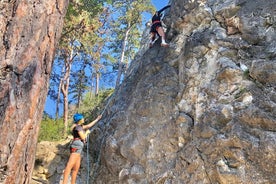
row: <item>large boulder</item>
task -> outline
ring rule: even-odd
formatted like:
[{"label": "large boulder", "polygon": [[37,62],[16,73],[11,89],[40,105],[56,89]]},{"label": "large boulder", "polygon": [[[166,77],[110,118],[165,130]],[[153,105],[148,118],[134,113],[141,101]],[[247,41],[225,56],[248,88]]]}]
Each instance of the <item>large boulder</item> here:
[{"label": "large boulder", "polygon": [[272,1],[229,0],[225,1],[213,0],[173,0],[164,21],[167,26],[167,37],[171,45],[169,48],[162,48],[158,42],[151,49],[143,50],[131,64],[123,82],[120,87],[113,96],[112,105],[108,108],[102,124],[103,130],[101,134],[102,140],[97,143],[102,146],[96,161],[101,163],[90,178],[97,183],[218,183],[226,184],[233,183],[276,183],[276,146],[275,75],[275,43],[276,39],[275,28],[275,6]]}]

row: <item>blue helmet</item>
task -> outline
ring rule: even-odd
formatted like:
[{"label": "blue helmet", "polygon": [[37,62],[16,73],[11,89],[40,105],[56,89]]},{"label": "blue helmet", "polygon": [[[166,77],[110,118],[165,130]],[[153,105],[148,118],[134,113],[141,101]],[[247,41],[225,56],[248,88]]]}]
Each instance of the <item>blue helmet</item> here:
[{"label": "blue helmet", "polygon": [[76,123],[80,120],[84,118],[85,117],[81,114],[77,114],[79,113],[75,114],[73,117],[74,123]]}]

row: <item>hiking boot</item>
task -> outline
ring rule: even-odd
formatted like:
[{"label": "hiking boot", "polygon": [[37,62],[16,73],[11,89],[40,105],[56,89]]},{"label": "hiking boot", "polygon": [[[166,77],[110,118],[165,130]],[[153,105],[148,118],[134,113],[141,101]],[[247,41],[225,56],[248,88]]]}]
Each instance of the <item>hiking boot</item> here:
[{"label": "hiking boot", "polygon": [[169,44],[167,43],[161,43],[161,46],[164,47],[169,47]]}]

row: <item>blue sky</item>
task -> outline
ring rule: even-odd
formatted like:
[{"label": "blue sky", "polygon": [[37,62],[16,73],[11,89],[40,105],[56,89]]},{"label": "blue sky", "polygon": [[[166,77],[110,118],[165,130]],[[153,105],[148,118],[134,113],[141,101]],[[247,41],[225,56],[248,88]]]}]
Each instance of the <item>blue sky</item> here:
[{"label": "blue sky", "polygon": [[153,5],[155,6],[157,10],[159,10],[167,5],[168,5],[169,1],[170,0],[152,0]]},{"label": "blue sky", "polygon": [[[151,1],[154,6],[155,6],[156,10],[159,10],[168,5],[169,1],[170,0],[153,0]],[[145,21],[147,21],[151,20],[152,15],[151,15],[147,13],[145,15]]]}]

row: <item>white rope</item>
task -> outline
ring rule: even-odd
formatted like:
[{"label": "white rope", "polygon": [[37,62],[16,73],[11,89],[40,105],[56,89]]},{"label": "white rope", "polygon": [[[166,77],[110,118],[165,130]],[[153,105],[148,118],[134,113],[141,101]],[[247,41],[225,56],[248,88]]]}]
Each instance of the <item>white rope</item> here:
[{"label": "white rope", "polygon": [[105,111],[111,100],[112,95],[113,97],[114,91],[113,93],[109,98],[108,102],[105,106],[101,114],[102,116]]},{"label": "white rope", "polygon": [[87,182],[85,183],[89,184],[89,176],[90,172],[89,161],[89,137],[88,135],[87,146]]},{"label": "white rope", "polygon": [[[87,135],[87,178],[86,183],[89,184],[89,176],[90,172],[89,161],[89,135],[90,133]],[[105,106],[101,114],[102,116],[105,111],[111,100],[111,98],[113,94],[112,94],[109,99],[107,104]],[[94,126],[90,129],[90,132],[91,132]]]}]

